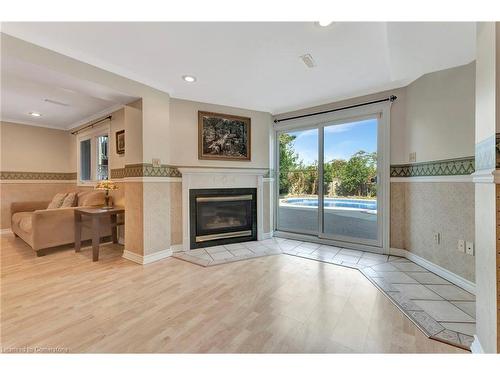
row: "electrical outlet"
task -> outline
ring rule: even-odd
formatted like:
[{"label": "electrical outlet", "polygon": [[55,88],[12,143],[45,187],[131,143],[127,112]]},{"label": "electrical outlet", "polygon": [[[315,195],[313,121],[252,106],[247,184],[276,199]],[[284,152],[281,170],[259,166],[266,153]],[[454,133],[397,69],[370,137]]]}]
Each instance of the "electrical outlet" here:
[{"label": "electrical outlet", "polygon": [[437,245],[439,245],[441,241],[441,234],[438,232],[434,232],[433,236],[434,242]]},{"label": "electrical outlet", "polygon": [[152,160],[152,164],[154,168],[158,168],[161,167],[161,160],[157,158],[153,158]]},{"label": "electrical outlet", "polygon": [[459,240],[458,242],[458,246],[457,248],[459,252],[465,253],[465,241],[463,240]]},{"label": "electrical outlet", "polygon": [[473,256],[474,254],[474,247],[473,242],[469,241],[467,241],[466,244],[466,254]]},{"label": "electrical outlet", "polygon": [[409,154],[409,162],[416,162],[416,152],[412,152],[410,153]]}]

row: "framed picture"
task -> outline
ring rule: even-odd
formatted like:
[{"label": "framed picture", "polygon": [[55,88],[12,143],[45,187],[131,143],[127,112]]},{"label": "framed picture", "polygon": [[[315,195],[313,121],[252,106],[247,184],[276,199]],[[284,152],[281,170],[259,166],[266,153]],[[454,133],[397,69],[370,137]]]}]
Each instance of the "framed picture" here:
[{"label": "framed picture", "polygon": [[251,119],[246,117],[199,111],[198,114],[199,141],[198,148],[198,159],[219,160],[251,161]]},{"label": "framed picture", "polygon": [[116,150],[117,154],[124,154],[125,152],[125,130],[121,130],[121,131],[116,132]]}]

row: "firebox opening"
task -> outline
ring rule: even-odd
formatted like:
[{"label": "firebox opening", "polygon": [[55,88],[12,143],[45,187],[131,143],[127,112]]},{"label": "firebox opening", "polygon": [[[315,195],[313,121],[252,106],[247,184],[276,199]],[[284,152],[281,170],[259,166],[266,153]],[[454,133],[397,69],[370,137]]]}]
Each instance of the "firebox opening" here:
[{"label": "firebox opening", "polygon": [[256,219],[256,188],[239,188],[237,189],[194,189],[190,190],[190,228],[191,248],[197,248],[239,242],[257,240]]}]

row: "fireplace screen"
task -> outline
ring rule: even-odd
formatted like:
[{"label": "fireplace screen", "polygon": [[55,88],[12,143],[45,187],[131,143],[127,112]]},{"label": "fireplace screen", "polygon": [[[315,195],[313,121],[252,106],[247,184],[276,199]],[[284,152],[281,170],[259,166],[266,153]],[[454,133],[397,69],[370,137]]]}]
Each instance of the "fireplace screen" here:
[{"label": "fireplace screen", "polygon": [[190,191],[191,248],[210,246],[217,244],[237,242],[256,239],[256,189],[199,189]]}]

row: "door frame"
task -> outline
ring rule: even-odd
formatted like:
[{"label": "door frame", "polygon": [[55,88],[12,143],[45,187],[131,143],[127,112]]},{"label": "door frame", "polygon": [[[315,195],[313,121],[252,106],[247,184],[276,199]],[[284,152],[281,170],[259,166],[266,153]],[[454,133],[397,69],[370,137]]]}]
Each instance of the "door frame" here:
[{"label": "door frame", "polygon": [[[274,219],[273,226],[275,234],[280,237],[287,237],[315,242],[328,243],[336,246],[345,247],[380,253],[389,253],[390,245],[390,111],[392,102],[383,102],[334,112],[291,120],[283,124],[277,123],[273,124],[274,138],[274,165],[276,173],[274,188]],[[378,199],[382,206],[377,209],[382,211],[378,218],[381,222],[379,226],[379,233],[381,241],[380,245],[367,244],[362,241],[352,242],[329,238],[321,235],[323,218],[318,217],[318,232],[314,235],[310,233],[306,234],[289,232],[278,229],[279,183],[279,134],[288,131],[318,128],[318,144],[319,148],[318,167],[323,160],[323,139],[324,131],[320,128],[331,124],[357,121],[377,117],[379,122],[377,145],[377,159],[378,164],[377,175],[381,191],[378,195]],[[322,216],[320,206],[324,200],[322,183],[318,187],[318,216]],[[319,168],[318,180],[322,181],[322,168]]]}]

